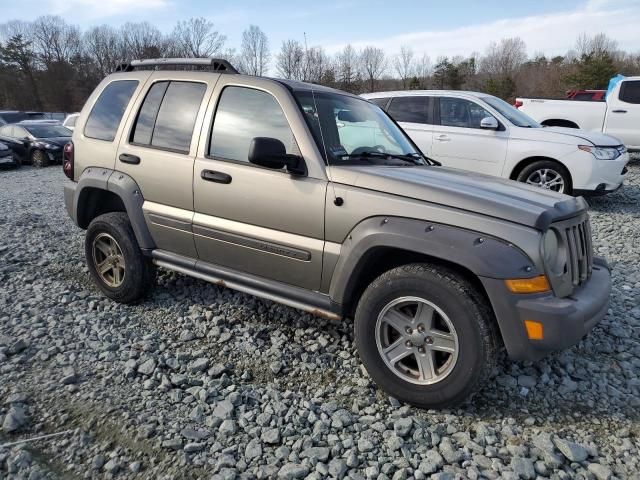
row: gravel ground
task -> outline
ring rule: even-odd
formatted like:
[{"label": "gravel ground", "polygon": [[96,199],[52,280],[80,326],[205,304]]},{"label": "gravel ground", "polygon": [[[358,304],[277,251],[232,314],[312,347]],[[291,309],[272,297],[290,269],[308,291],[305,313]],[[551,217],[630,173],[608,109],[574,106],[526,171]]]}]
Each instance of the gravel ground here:
[{"label": "gravel ground", "polygon": [[[124,306],[105,300],[91,284],[83,257],[83,233],[70,222],[63,205],[61,168],[0,171],[0,478],[284,478],[450,479],[457,478],[537,478],[640,478],[640,263],[640,161],[631,165],[626,187],[613,195],[590,200],[596,250],[613,264],[613,296],[608,315],[580,345],[536,363],[514,363],[502,358],[496,378],[470,402],[454,411],[422,411],[399,404],[376,389],[358,362],[350,322],[329,322],[283,306],[168,272],[161,272],[153,296],[138,305]],[[62,435],[12,446],[2,445],[56,432]]]}]

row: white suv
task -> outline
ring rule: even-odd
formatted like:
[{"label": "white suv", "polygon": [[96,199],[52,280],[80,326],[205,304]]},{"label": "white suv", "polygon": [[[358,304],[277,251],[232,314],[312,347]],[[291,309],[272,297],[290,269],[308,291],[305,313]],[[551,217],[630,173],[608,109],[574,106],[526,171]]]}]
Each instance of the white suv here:
[{"label": "white suv", "polygon": [[434,91],[411,91],[383,92],[361,95],[385,110],[397,121],[425,154],[447,166],[516,180],[567,194],[604,194],[622,186],[629,157],[625,148],[619,140],[611,136],[569,128],[544,127],[503,100],[487,94],[475,92],[438,90]]}]

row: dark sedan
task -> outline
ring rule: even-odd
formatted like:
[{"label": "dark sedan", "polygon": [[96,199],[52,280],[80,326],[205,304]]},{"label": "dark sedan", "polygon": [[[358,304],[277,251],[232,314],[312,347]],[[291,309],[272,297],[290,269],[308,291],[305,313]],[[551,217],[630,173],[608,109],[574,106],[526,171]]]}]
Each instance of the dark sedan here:
[{"label": "dark sedan", "polygon": [[37,167],[42,167],[46,166],[50,163],[62,163],[63,146],[71,140],[72,131],[59,125],[39,124],[13,124],[0,127],[0,142],[7,144],[13,151],[16,156],[24,162],[30,162]]},{"label": "dark sedan", "polygon": [[20,166],[20,163],[18,159],[13,153],[13,152],[8,146],[1,142],[0,143],[0,168],[7,167]]}]

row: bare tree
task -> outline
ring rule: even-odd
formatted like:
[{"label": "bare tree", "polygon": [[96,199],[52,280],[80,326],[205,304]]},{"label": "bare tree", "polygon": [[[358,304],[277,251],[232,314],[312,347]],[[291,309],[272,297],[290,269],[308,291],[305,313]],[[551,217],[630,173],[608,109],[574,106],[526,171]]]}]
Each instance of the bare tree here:
[{"label": "bare tree", "polygon": [[279,75],[284,78],[298,80],[304,80],[304,74],[305,52],[301,44],[296,40],[287,40],[282,42],[282,46],[280,52],[277,56],[276,68]]},{"label": "bare tree", "polygon": [[431,59],[425,52],[417,61],[415,67],[415,72],[419,82],[421,88],[426,88],[428,79],[432,75],[432,70]]},{"label": "bare tree", "polygon": [[127,22],[120,28],[120,34],[123,40],[128,59],[138,59],[162,57],[167,51],[168,43],[163,36],[159,29],[147,22],[143,22],[137,23]]},{"label": "bare tree", "polygon": [[349,44],[339,53],[336,58],[338,79],[342,89],[349,91],[357,90],[357,82],[359,79],[359,60],[358,55],[353,46]]},{"label": "bare tree", "polygon": [[55,62],[70,62],[72,58],[80,54],[81,50],[81,36],[79,27],[74,25],[68,25],[61,17],[48,15],[37,18],[32,25],[34,47],[42,62],[46,65],[50,65]]},{"label": "bare tree", "polygon": [[265,33],[257,26],[251,25],[248,29],[243,32],[240,59],[240,67],[247,74],[260,76],[266,74],[270,57],[268,43],[268,39]]},{"label": "bare tree", "polygon": [[523,40],[517,36],[513,38],[504,38],[499,43],[495,43],[490,44],[486,51],[485,56],[481,59],[480,64],[481,71],[490,75],[506,77],[507,76],[512,76],[517,69],[527,60],[526,46]]},{"label": "bare tree", "polygon": [[386,60],[384,52],[381,48],[370,46],[366,46],[360,54],[360,62],[368,82],[369,91],[372,92],[375,90],[375,83],[385,71],[386,67]]},{"label": "bare tree", "polygon": [[305,52],[303,67],[303,80],[308,82],[317,83],[322,83],[326,73],[330,66],[330,60],[322,47],[309,47]]},{"label": "bare tree", "polygon": [[103,25],[94,27],[84,33],[83,38],[84,49],[86,54],[96,66],[99,76],[103,77],[114,71],[118,64],[123,61],[125,56],[123,43],[116,29],[107,25]]},{"label": "bare tree", "polygon": [[409,78],[413,75],[415,70],[414,61],[414,53],[410,46],[401,46],[400,53],[394,58],[394,67],[402,82],[403,89],[407,89]]},{"label": "bare tree", "polygon": [[226,41],[226,37],[214,29],[214,23],[202,17],[198,18],[192,18],[186,21],[179,21],[173,31],[171,38],[171,47],[176,50],[176,55],[182,57],[210,57],[218,54],[223,47]]},{"label": "bare tree", "polygon": [[610,38],[605,33],[599,33],[593,36],[590,36],[583,32],[578,38],[576,42],[576,52],[579,58],[589,55],[595,55],[599,56],[607,54],[613,57],[616,53],[618,49],[618,45],[616,41]]}]

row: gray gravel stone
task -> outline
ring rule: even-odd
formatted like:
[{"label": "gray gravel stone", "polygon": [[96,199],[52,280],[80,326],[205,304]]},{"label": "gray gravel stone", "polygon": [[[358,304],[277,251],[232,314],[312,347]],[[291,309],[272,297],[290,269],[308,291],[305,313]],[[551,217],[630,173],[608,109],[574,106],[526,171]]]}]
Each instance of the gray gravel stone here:
[{"label": "gray gravel stone", "polygon": [[583,446],[573,442],[561,438],[555,437],[553,441],[555,445],[562,454],[569,460],[573,462],[581,462],[587,459],[588,455],[587,450]]}]

